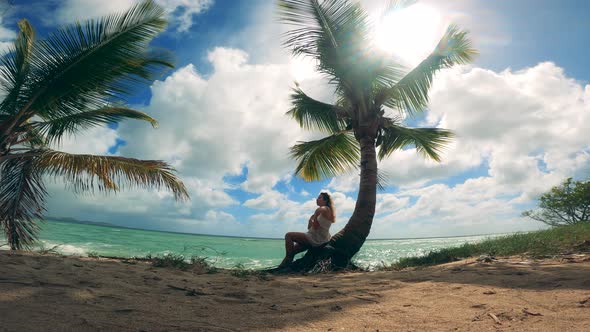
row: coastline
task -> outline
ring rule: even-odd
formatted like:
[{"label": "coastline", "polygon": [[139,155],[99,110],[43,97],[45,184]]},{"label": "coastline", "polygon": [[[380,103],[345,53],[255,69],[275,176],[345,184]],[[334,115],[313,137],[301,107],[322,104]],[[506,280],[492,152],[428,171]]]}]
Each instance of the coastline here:
[{"label": "coastline", "polygon": [[[182,255],[189,259],[196,256],[207,258],[218,267],[229,268],[241,264],[248,268],[263,268],[278,265],[283,258],[285,240],[218,237],[204,235],[182,234],[119,228],[81,224],[75,224],[51,221],[44,224],[37,244],[33,249],[41,251],[57,246],[57,253],[85,256],[92,255],[114,256],[123,258],[153,256],[162,256],[168,254]],[[355,258],[355,264],[368,268],[374,268],[383,264],[383,262],[392,263],[403,257],[420,256],[430,251],[445,248],[459,246],[467,242],[480,242],[486,238],[462,237],[458,238],[420,239],[416,240],[368,240]]]},{"label": "coastline", "polygon": [[2,328],[8,331],[67,330],[200,331],[266,330],[319,331],[359,330],[440,331],[498,331],[580,331],[590,329],[590,253],[562,255],[552,259],[536,260],[519,256],[499,257],[497,261],[485,263],[471,259],[430,267],[378,272],[350,272],[310,275],[239,275],[227,269],[212,273],[152,267],[149,263],[139,261],[0,251],[0,305]]},{"label": "coastline", "polygon": [[[71,218],[66,220],[48,217],[41,222],[54,222],[70,224],[86,225],[111,228],[120,229],[144,231],[170,234],[185,235],[204,236],[209,237],[242,239],[265,240],[279,240],[283,242],[284,238],[280,237],[275,238],[271,237],[236,236],[232,235],[210,234],[173,231],[154,229],[131,227],[127,227],[105,222],[85,221],[81,221]],[[536,230],[527,231],[508,233],[491,233],[481,234],[459,235],[455,235],[445,236],[441,235],[435,236],[415,237],[397,238],[367,238],[366,241],[392,241],[415,240],[421,240],[451,238],[488,237],[494,237],[510,235],[520,233],[526,233],[535,232]]]}]

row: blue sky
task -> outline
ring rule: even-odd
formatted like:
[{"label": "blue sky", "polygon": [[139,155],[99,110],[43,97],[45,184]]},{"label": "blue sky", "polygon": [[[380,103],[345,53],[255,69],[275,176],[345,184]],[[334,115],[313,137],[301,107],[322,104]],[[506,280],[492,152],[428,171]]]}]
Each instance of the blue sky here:
[{"label": "blue sky", "polygon": [[[313,213],[315,196],[323,189],[334,194],[338,212],[338,226],[343,226],[353,210],[358,180],[356,173],[309,184],[293,176],[294,162],[287,157],[288,148],[297,141],[316,138],[317,134],[304,132],[283,114],[289,109],[288,94],[296,79],[309,94],[324,101],[333,98],[329,89],[306,60],[294,59],[281,46],[280,33],[288,28],[277,23],[272,1],[232,0],[158,1],[170,11],[170,26],[153,44],[175,51],[177,67],[128,102],[159,119],[161,127],[155,130],[141,123],[125,122],[70,138],[60,148],[70,152],[115,154],[146,159],[163,159],[175,165],[194,198],[188,203],[175,203],[167,192],[127,191],[113,195],[75,196],[63,189],[59,182],[52,183],[48,209],[50,215],[109,222],[131,227],[214,234],[280,237],[287,231],[304,230],[308,215]],[[535,230],[543,225],[519,217],[521,211],[534,206],[534,198],[568,176],[587,177],[590,172],[590,98],[587,33],[590,23],[584,16],[590,9],[587,1],[493,1],[459,0],[450,2],[420,1],[410,19],[416,25],[406,31],[420,31],[407,46],[393,46],[415,51],[401,56],[410,64],[420,60],[419,56],[433,47],[427,39],[440,36],[449,22],[469,30],[472,39],[481,54],[473,64],[439,73],[431,92],[431,104],[423,117],[409,121],[413,125],[446,127],[458,133],[455,142],[448,148],[441,164],[425,161],[411,149],[405,149],[379,165],[388,174],[390,186],[378,196],[377,212],[371,238],[386,238],[459,235]],[[127,8],[135,0],[23,1],[12,7],[0,21],[0,45],[12,39],[18,18],[25,17],[34,23],[40,37],[76,18],[85,19],[86,13],[102,14]],[[362,5],[372,13],[383,1],[363,0]]]}]

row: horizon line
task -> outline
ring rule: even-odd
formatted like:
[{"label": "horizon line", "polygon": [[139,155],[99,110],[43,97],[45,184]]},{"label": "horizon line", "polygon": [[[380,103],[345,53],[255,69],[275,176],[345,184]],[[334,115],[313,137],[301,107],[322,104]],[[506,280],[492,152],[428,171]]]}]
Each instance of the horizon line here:
[{"label": "horizon line", "polygon": [[[54,221],[68,223],[74,223],[82,225],[88,225],[102,227],[120,228],[125,229],[137,230],[155,232],[159,232],[175,234],[195,235],[202,236],[237,238],[251,239],[270,240],[284,240],[280,238],[260,237],[250,236],[228,235],[214,234],[197,233],[162,230],[142,228],[123,226],[113,224],[106,222],[81,221],[74,218],[64,217],[60,218],[52,217],[47,217],[42,221]],[[518,233],[527,233],[531,231],[523,231],[519,232],[499,233],[474,234],[466,235],[436,236],[415,237],[399,238],[367,238],[366,241],[400,240],[436,239],[439,238],[451,238],[470,237],[481,236],[504,235],[508,235]],[[64,220],[64,219],[69,219],[72,221]]]}]

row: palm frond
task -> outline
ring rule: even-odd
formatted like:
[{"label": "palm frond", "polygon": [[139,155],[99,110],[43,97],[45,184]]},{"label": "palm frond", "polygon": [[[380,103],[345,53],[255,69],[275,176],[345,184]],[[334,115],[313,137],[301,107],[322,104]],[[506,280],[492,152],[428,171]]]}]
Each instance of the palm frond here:
[{"label": "palm frond", "polygon": [[13,114],[18,110],[15,106],[21,97],[23,85],[26,83],[30,68],[30,59],[35,38],[35,32],[32,26],[27,20],[23,19],[18,22],[19,32],[15,41],[14,46],[10,47],[0,58],[0,88],[7,94],[0,105],[0,114]]},{"label": "palm frond", "polygon": [[68,133],[72,134],[84,129],[96,126],[119,122],[124,118],[142,120],[149,122],[153,127],[157,127],[158,123],[157,121],[145,113],[124,107],[105,107],[105,108],[77,113],[47,121],[33,123],[34,129],[46,137],[49,142],[55,141],[59,141],[64,133]]},{"label": "palm frond", "polygon": [[36,239],[36,235],[38,232],[38,227],[35,220],[42,218],[41,214],[44,210],[44,200],[47,194],[42,181],[42,177],[39,171],[34,167],[34,159],[30,156],[26,158],[17,158],[4,161],[0,165],[0,220],[8,241],[12,249],[21,249],[29,247]]},{"label": "palm frond", "polygon": [[381,191],[385,191],[385,190],[390,184],[389,178],[387,172],[383,171],[382,169],[378,168],[377,175],[377,184],[376,182],[377,188]]},{"label": "palm frond", "polygon": [[317,70],[328,76],[330,82],[337,85],[337,89],[343,90],[352,97],[354,96],[352,85],[363,86],[361,82],[367,71],[364,66],[368,55],[372,52],[367,47],[370,33],[367,12],[356,2],[345,0],[327,0],[320,2],[316,0],[279,0],[279,19],[284,22],[298,27],[285,33],[284,45],[292,50],[294,55],[300,55],[309,56],[317,60],[318,65]]},{"label": "palm frond", "polygon": [[[371,64],[366,67],[368,79],[371,83],[370,87],[374,90],[379,90],[382,88],[389,88],[401,80],[407,73],[407,68],[403,65],[399,59],[393,56],[385,56],[377,51],[376,50]],[[367,91],[370,96],[376,95],[374,91]]]},{"label": "palm frond", "polygon": [[409,145],[413,145],[419,153],[436,161],[440,162],[440,152],[450,142],[454,135],[451,131],[438,128],[409,128],[392,124],[382,128],[383,132],[382,139],[378,155],[380,161],[395,151]]},{"label": "palm frond", "polygon": [[305,129],[315,129],[331,133],[335,133],[345,129],[346,123],[345,119],[349,117],[347,112],[343,108],[318,101],[308,96],[299,88],[294,88],[291,97],[292,108],[286,113],[298,122],[301,127]]},{"label": "palm frond", "polygon": [[360,148],[352,133],[346,132],[341,132],[316,141],[302,142],[295,145],[291,148],[291,156],[298,161],[295,173],[299,175],[306,181],[314,181],[336,176],[358,167],[358,163],[360,159]]},{"label": "palm frond", "polygon": [[73,154],[50,150],[44,150],[36,156],[35,166],[45,174],[51,176],[61,176],[72,186],[74,191],[78,192],[99,190],[100,191],[117,191],[122,186],[127,185],[131,187],[152,188],[160,189],[164,188],[171,190],[177,200],[185,200],[189,198],[189,194],[183,183],[177,177],[173,168],[163,161],[151,160],[140,160],[115,156],[101,156]]},{"label": "palm frond", "polygon": [[32,149],[37,149],[45,147],[50,143],[44,134],[35,128],[31,122],[32,121],[27,121],[22,125],[17,128],[18,136],[18,141],[14,144],[21,144],[28,147]]},{"label": "palm frond", "polygon": [[471,45],[470,41],[467,37],[467,32],[459,29],[459,28],[451,24],[433,52],[415,68],[402,78],[399,82],[389,89],[384,89],[376,96],[375,101],[378,105],[384,105],[414,114],[423,110],[428,105],[428,93],[431,86],[434,74],[441,69],[448,68],[457,64],[465,64],[471,62],[478,53]]},{"label": "palm frond", "polygon": [[74,24],[60,30],[37,43],[31,61],[33,72],[26,98],[27,102],[19,112],[29,112],[34,109],[43,118],[54,118],[68,115],[82,108],[95,109],[120,100],[124,96],[132,93],[138,82],[145,83],[151,82],[163,67],[171,67],[169,53],[160,52],[152,53],[146,52],[148,44],[166,25],[164,8],[149,0],[136,5],[124,13],[111,15],[100,19]]},{"label": "palm frond", "polygon": [[377,20],[378,24],[382,22],[388,15],[408,7],[416,3],[418,0],[390,0],[385,2],[384,6],[380,10],[377,16]]}]

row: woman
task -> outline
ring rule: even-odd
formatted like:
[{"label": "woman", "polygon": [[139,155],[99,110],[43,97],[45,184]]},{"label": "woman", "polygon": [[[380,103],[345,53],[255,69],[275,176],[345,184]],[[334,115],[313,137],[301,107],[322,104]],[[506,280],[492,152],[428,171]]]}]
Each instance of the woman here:
[{"label": "woman", "polygon": [[308,222],[308,233],[294,232],[288,232],[285,236],[285,241],[286,255],[284,259],[281,263],[278,268],[282,268],[288,265],[292,262],[295,255],[310,248],[321,245],[330,240],[331,236],[329,230],[331,224],[335,222],[335,211],[331,197],[328,193],[323,192],[316,198],[316,203],[318,207],[315,212],[310,218]]}]

